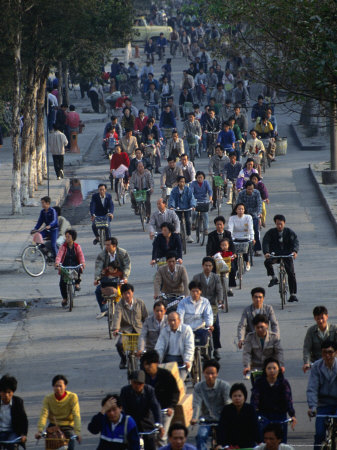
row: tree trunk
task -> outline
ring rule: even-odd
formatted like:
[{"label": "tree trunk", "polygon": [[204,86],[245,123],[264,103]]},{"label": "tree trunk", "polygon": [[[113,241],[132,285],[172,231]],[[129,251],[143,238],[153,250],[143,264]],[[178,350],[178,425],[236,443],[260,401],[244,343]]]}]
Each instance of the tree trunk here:
[{"label": "tree trunk", "polygon": [[29,197],[33,198],[35,190],[37,189],[36,150],[36,111],[37,103],[36,105],[37,95],[39,84],[40,75],[41,69],[36,69],[34,76],[34,80],[33,93],[30,106],[31,110],[31,118],[30,137],[31,135],[29,153],[30,158],[29,177]]},{"label": "tree trunk", "polygon": [[49,70],[45,68],[43,71],[39,81],[39,88],[37,94],[36,109],[37,113],[36,134],[36,155],[37,177],[37,181],[38,185],[42,184],[44,176],[43,169],[43,161],[46,160],[45,155],[46,149],[46,145],[44,132],[45,116],[45,104],[46,84],[46,80],[48,76]]},{"label": "tree trunk", "polygon": [[331,105],[330,114],[331,115],[330,122],[330,143],[331,165],[331,170],[337,171],[337,107],[336,103],[332,102],[331,101]]},{"label": "tree trunk", "polygon": [[59,61],[58,64],[58,101],[59,107],[63,102],[63,70],[62,61]]},{"label": "tree trunk", "polygon": [[69,71],[68,63],[66,61],[64,64],[64,85],[65,87],[64,92],[64,96],[63,96],[67,105],[70,105],[69,94],[69,79],[68,75]]},{"label": "tree trunk", "polygon": [[21,166],[20,143],[19,139],[20,137],[20,97],[21,75],[21,31],[19,31],[16,37],[16,41],[14,45],[14,70],[13,74],[14,80],[13,84],[12,117],[12,138],[13,156],[12,179],[11,193],[12,203],[12,214],[22,214],[21,199],[20,193],[21,189]]}]

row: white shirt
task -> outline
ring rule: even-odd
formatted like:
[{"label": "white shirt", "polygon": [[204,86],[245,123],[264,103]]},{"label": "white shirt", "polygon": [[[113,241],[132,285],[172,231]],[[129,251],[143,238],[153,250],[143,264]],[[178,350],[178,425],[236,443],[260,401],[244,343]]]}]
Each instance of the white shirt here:
[{"label": "white shirt", "polygon": [[241,218],[236,215],[230,216],[228,223],[228,229],[231,233],[233,240],[238,239],[248,239],[253,240],[254,238],[253,221],[251,216],[244,214]]},{"label": "white shirt", "polygon": [[56,96],[51,93],[48,93],[48,99],[50,102],[52,107],[58,107],[58,101]]},{"label": "white shirt", "polygon": [[169,343],[167,351],[167,354],[173,356],[179,356],[180,354],[180,347],[179,343],[181,336],[181,323],[178,328],[175,332],[171,330],[170,329],[169,336]]},{"label": "white shirt", "polygon": [[126,302],[125,303],[126,308],[130,310],[131,310],[133,309],[134,301],[132,298],[131,304],[130,304]]},{"label": "white shirt", "polygon": [[116,253],[113,254],[109,253],[110,262],[111,262],[115,261],[116,257]]},{"label": "white shirt", "polygon": [[12,403],[12,399],[8,405],[6,405],[2,403],[0,409],[0,431],[11,431],[12,429],[11,409]]},{"label": "white shirt", "polygon": [[103,207],[104,207],[105,197],[106,196],[102,197],[100,195],[100,199]]}]

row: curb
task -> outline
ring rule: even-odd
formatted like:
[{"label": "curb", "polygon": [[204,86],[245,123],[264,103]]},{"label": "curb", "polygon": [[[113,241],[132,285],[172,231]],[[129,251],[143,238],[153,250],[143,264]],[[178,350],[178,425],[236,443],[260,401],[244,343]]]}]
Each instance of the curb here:
[{"label": "curb", "polygon": [[95,118],[84,120],[83,121],[84,124],[101,123],[103,123],[109,120],[109,118],[105,117],[103,118]]},{"label": "curb", "polygon": [[309,174],[315,185],[319,196],[330,220],[337,236],[337,222],[336,218],[331,209],[328,202],[325,197],[320,185],[310,164],[309,164],[308,168]]},{"label": "curb", "polygon": [[311,145],[306,145],[302,144],[301,138],[299,136],[296,128],[293,124],[289,124],[290,128],[295,138],[297,143],[299,146],[301,151],[322,151],[327,149],[324,146],[315,144]]}]

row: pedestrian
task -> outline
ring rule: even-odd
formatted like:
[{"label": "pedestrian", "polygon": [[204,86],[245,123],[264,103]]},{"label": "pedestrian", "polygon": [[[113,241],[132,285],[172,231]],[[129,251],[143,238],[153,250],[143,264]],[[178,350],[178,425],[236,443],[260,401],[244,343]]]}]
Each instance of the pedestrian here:
[{"label": "pedestrian", "polygon": [[49,148],[53,158],[55,173],[56,173],[57,181],[64,177],[64,160],[65,148],[68,144],[68,141],[65,135],[59,128],[57,124],[53,124],[53,132],[50,133],[49,140]]}]

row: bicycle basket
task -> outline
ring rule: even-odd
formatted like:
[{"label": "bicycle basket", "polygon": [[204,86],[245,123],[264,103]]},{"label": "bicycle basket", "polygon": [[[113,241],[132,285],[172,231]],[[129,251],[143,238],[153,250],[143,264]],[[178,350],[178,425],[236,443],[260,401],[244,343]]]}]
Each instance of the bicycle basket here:
[{"label": "bicycle basket", "polygon": [[209,210],[209,202],[204,202],[200,203],[197,203],[196,207],[196,211],[199,212],[208,212]]},{"label": "bicycle basket", "polygon": [[106,217],[96,217],[95,220],[95,225],[99,228],[108,228],[109,226],[109,225],[108,221]]},{"label": "bicycle basket", "polygon": [[224,181],[221,176],[213,176],[214,184],[217,187],[222,186],[224,185]]},{"label": "bicycle basket", "polygon": [[195,135],[194,134],[190,134],[188,135],[187,136],[187,141],[189,145],[196,145],[197,143],[197,139]]},{"label": "bicycle basket", "polygon": [[67,283],[71,282],[73,280],[77,280],[78,278],[78,272],[74,269],[67,269],[62,267],[61,270],[61,276],[64,282]]},{"label": "bicycle basket", "polygon": [[233,242],[235,249],[235,253],[247,253],[249,248],[249,242]]},{"label": "bicycle basket", "polygon": [[131,334],[122,334],[122,342],[123,350],[126,351],[133,352],[137,350],[138,346],[138,342],[139,334],[133,333],[129,333]]},{"label": "bicycle basket", "polygon": [[146,201],[147,193],[147,191],[145,190],[139,190],[134,192],[134,195],[136,202],[141,202]]}]

